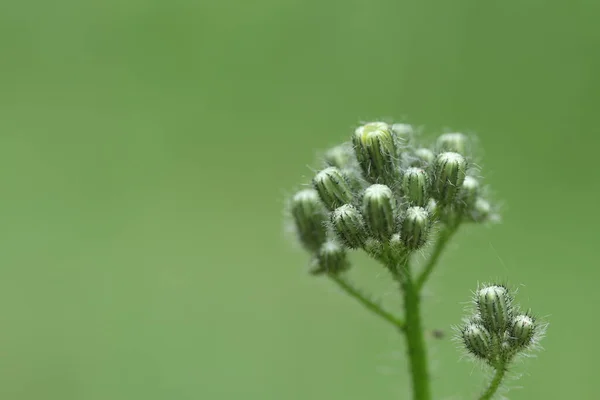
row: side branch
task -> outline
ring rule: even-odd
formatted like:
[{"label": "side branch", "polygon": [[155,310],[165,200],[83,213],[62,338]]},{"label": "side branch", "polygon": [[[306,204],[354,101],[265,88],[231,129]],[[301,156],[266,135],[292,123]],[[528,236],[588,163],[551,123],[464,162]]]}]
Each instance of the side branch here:
[{"label": "side branch", "polygon": [[457,224],[450,226],[445,226],[441,231],[439,237],[429,258],[423,270],[420,275],[416,280],[415,284],[417,291],[420,291],[426,282],[432,272],[448,242],[457,230],[459,225]]},{"label": "side branch", "polygon": [[357,300],[367,309],[393,325],[398,329],[402,330],[406,327],[404,321],[387,311],[380,305],[370,299],[351,284],[346,279],[339,275],[333,274],[327,275],[342,289],[349,295]]}]

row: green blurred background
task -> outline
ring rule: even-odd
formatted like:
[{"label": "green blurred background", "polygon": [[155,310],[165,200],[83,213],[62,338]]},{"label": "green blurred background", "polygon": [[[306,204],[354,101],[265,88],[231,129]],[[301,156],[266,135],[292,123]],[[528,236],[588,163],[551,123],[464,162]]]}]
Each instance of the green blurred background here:
[{"label": "green blurred background", "polygon": [[[346,139],[357,121],[381,118],[405,119],[434,134],[452,129],[478,133],[484,153],[484,175],[504,204],[504,223],[493,227],[473,226],[461,231],[428,288],[426,326],[445,330],[446,338],[430,342],[435,399],[473,399],[484,383],[484,374],[460,356],[449,336],[477,282],[505,279],[521,288],[517,300],[551,322],[543,352],[515,368],[524,377],[511,383],[510,399],[597,399],[599,271],[596,254],[598,238],[598,107],[600,103],[600,3],[592,0],[419,1],[179,0],[3,0],[0,4],[0,233],[0,398],[5,399],[117,400],[126,399],[408,399],[409,388],[402,341],[385,325],[323,280],[306,275],[307,258],[285,235],[282,214],[285,197],[309,178],[317,151]],[[378,293],[390,307],[397,307],[392,285],[372,262],[358,255],[354,277]]]}]

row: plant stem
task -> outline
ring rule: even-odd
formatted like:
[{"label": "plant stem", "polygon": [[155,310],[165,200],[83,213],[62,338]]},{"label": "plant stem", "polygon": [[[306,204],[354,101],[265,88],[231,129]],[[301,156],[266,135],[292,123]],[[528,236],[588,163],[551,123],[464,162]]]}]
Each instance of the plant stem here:
[{"label": "plant stem", "polygon": [[427,357],[420,312],[420,299],[418,287],[413,282],[408,263],[406,260],[403,275],[400,279],[404,299],[405,319],[406,317],[405,330],[404,329],[411,373],[413,396],[413,400],[430,400],[431,396],[427,362]]},{"label": "plant stem", "polygon": [[491,399],[498,389],[504,377],[506,372],[506,368],[504,363],[502,363],[496,367],[496,371],[492,380],[489,386],[485,392],[481,395],[480,400],[487,400]]},{"label": "plant stem", "polygon": [[346,279],[339,275],[329,274],[329,277],[341,288],[348,294],[360,302],[366,308],[401,330],[404,329],[405,325],[404,321],[387,311],[380,305],[371,300],[346,280]]},{"label": "plant stem", "polygon": [[438,260],[447,244],[450,239],[457,230],[459,225],[458,223],[451,225],[445,225],[442,229],[439,235],[438,239],[432,252],[421,274],[417,279],[415,284],[417,291],[421,290],[436,265]]}]

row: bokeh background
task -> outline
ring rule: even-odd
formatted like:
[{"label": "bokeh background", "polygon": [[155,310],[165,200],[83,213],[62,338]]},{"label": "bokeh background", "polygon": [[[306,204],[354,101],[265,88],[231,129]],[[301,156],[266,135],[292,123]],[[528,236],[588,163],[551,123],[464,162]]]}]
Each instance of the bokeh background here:
[{"label": "bokeh background", "polygon": [[[0,397],[7,400],[230,399],[409,399],[403,342],[385,324],[369,314],[327,282],[306,274],[307,258],[286,236],[282,217],[285,197],[308,180],[318,151],[345,139],[359,121],[386,118],[412,122],[432,135],[452,129],[478,134],[485,176],[504,205],[502,225],[462,229],[427,289],[426,326],[446,331],[446,338],[430,341],[435,399],[474,399],[486,376],[461,356],[450,336],[476,283],[500,278],[519,287],[518,301],[550,322],[544,351],[515,368],[523,377],[511,383],[510,399],[592,399],[597,397],[599,271],[598,258],[598,108],[600,104],[600,3],[592,0],[419,1],[215,0],[3,0],[0,11]],[[377,266],[358,254],[353,275],[392,308],[397,306],[392,285]]]}]

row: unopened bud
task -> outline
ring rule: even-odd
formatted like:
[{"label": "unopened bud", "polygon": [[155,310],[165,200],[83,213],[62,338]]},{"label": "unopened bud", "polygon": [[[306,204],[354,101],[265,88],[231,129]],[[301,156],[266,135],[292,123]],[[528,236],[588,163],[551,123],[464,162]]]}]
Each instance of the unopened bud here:
[{"label": "unopened bud", "polygon": [[425,206],[429,197],[430,188],[429,183],[429,176],[423,169],[411,167],[405,171],[402,180],[402,188],[404,195],[411,205],[421,206]]},{"label": "unopened bud", "polygon": [[466,154],[468,142],[467,138],[464,134],[460,133],[445,133],[438,137],[437,143],[437,147],[439,152],[455,152],[461,154]]},{"label": "unopened bud", "polygon": [[416,159],[414,163],[413,164],[425,167],[426,166],[430,164],[434,161],[435,157],[434,153],[429,149],[427,148],[419,148],[414,151],[414,156]]},{"label": "unopened bud", "polygon": [[483,198],[478,197],[475,201],[473,207],[472,205],[471,214],[472,220],[476,222],[482,222],[487,221],[490,217],[492,213],[492,206],[488,201]]},{"label": "unopened bud", "polygon": [[353,142],[355,154],[364,176],[370,182],[392,184],[396,176],[397,165],[398,161],[398,153],[396,145],[396,137],[387,124],[379,122],[376,122],[367,124],[356,129],[353,138]]},{"label": "unopened bud", "polygon": [[313,184],[321,199],[327,208],[332,211],[341,205],[350,203],[352,199],[352,193],[350,185],[346,176],[336,167],[328,167],[318,173],[313,179]]},{"label": "unopened bud", "polygon": [[438,211],[438,206],[436,200],[432,198],[430,198],[427,203],[427,204],[425,208],[430,215],[435,216]]},{"label": "unopened bud", "polygon": [[319,198],[318,193],[313,189],[305,189],[295,194],[292,198],[290,206],[291,214],[294,220],[297,234],[302,245],[309,251],[316,252],[326,240],[326,231],[325,222],[327,217],[327,213]]},{"label": "unopened bud", "polygon": [[317,260],[319,265],[319,270],[325,272],[334,274],[345,270],[349,268],[349,264],[346,251],[339,243],[330,240],[324,243],[317,256]]},{"label": "unopened bud", "polygon": [[475,322],[469,322],[462,331],[462,339],[468,351],[477,357],[487,359],[490,355],[492,341],[490,333],[486,329],[485,327]]},{"label": "unopened bud", "polygon": [[401,239],[404,243],[407,249],[411,250],[415,250],[423,246],[426,242],[428,238],[431,225],[429,214],[423,207],[410,207],[406,210],[404,218],[401,224],[401,234],[400,232]]},{"label": "unopened bud", "polygon": [[363,213],[370,231],[377,239],[384,240],[389,239],[396,229],[396,220],[395,216],[396,208],[396,202],[391,189],[387,186],[380,184],[374,184],[367,188],[363,197]]},{"label": "unopened bud", "polygon": [[475,178],[470,176],[466,176],[463,182],[462,186],[460,190],[460,198],[463,206],[469,208],[473,207],[476,201],[478,195],[480,191],[480,186],[479,181]]},{"label": "unopened bud", "polygon": [[348,143],[336,146],[328,150],[324,155],[324,158],[326,165],[336,167],[342,170],[346,168],[355,164],[355,160],[354,155],[352,148]]},{"label": "unopened bud", "polygon": [[506,330],[511,320],[512,312],[512,300],[506,287],[498,285],[493,285],[479,289],[476,295],[477,307],[484,326],[491,332],[495,332],[499,333]]},{"label": "unopened bud", "polygon": [[527,315],[518,315],[513,318],[510,329],[510,335],[512,343],[519,347],[526,347],[532,342],[535,330],[536,325],[534,320],[531,316]]},{"label": "unopened bud", "polygon": [[364,245],[366,237],[366,229],[364,220],[359,210],[350,204],[346,204],[338,208],[332,213],[331,220],[334,229],[339,239],[348,247],[353,249],[362,247]]},{"label": "unopened bud", "polygon": [[403,123],[394,123],[391,128],[392,130],[397,136],[399,138],[406,142],[410,141],[411,140],[414,133],[414,129],[413,129],[412,125]]},{"label": "unopened bud", "polygon": [[467,164],[466,159],[460,154],[453,152],[446,152],[438,155],[434,163],[434,195],[439,202],[444,205],[450,204],[455,198],[465,179]]}]

